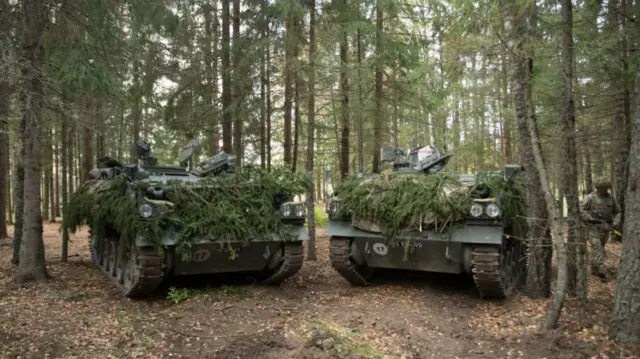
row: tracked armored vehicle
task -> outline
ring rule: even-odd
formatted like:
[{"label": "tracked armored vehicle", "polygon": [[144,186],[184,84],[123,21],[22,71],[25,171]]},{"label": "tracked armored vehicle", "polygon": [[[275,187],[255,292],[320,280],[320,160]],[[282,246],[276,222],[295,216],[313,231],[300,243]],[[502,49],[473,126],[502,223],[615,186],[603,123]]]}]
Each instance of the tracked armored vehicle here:
[{"label": "tracked armored vehicle", "polygon": [[[364,286],[370,283],[378,269],[394,269],[429,272],[453,273],[472,276],[478,291],[483,298],[503,298],[509,296],[524,277],[525,262],[524,227],[515,224],[514,218],[505,219],[501,208],[505,200],[505,192],[498,193],[481,183],[492,178],[511,185],[516,180],[521,169],[520,165],[507,165],[502,171],[472,174],[451,174],[456,183],[438,193],[450,199],[456,196],[468,198],[467,207],[445,225],[439,225],[437,216],[427,213],[421,213],[418,222],[414,213],[405,213],[406,218],[413,215],[413,222],[405,221],[405,226],[390,238],[384,235],[383,230],[376,220],[344,208],[346,194],[340,192],[340,185],[326,206],[330,221],[326,232],[330,237],[330,258],[333,268],[352,285]],[[382,161],[392,163],[391,174],[387,178],[403,176],[436,176],[444,173],[445,166],[453,155],[442,155],[434,146],[424,146],[415,149],[406,154],[401,150],[389,147],[381,148]],[[368,186],[365,196],[376,198]],[[361,176],[363,183],[377,176]],[[416,198],[406,198],[402,201],[412,201]],[[440,212],[441,207],[435,207],[434,212]],[[441,200],[442,206],[449,202]]]},{"label": "tracked armored vehicle", "polygon": [[[280,221],[288,227],[291,237],[281,238],[272,233],[255,233],[256,237],[248,241],[238,238],[220,243],[220,239],[204,235],[195,236],[179,223],[163,223],[159,231],[134,234],[135,240],[124,241],[124,235],[114,228],[114,214],[99,213],[99,205],[93,205],[92,216],[102,215],[101,221],[89,220],[90,230],[89,242],[92,260],[122,292],[126,297],[137,298],[148,296],[168,277],[199,274],[245,272],[249,273],[261,283],[271,285],[278,284],[298,272],[303,262],[303,241],[308,239],[305,223],[305,207],[303,203],[293,202],[293,195],[282,193],[273,198],[273,210],[279,213]],[[175,204],[170,202],[168,194],[177,186],[188,182],[196,200],[199,189],[215,185],[215,179],[235,176],[232,156],[222,152],[200,163],[190,170],[186,168],[195,150],[195,144],[189,145],[180,156],[179,166],[163,166],[157,164],[157,159],[150,154],[150,146],[142,141],[136,145],[141,164],[123,164],[111,158],[103,158],[90,174],[90,178],[85,184],[92,192],[113,189],[115,181],[124,181],[124,197],[133,198],[137,204],[128,219],[135,224],[148,223],[168,212]],[[190,247],[187,255],[178,250],[179,245]],[[141,193],[139,189],[141,182],[147,190]],[[258,208],[246,208],[247,213]],[[103,223],[97,229],[95,223]]]}]

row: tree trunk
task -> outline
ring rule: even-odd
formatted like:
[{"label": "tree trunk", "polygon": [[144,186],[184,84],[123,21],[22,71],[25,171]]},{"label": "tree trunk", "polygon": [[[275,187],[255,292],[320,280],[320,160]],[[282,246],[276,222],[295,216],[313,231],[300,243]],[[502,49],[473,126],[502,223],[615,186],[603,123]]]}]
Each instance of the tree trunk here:
[{"label": "tree trunk", "polygon": [[[383,89],[383,66],[379,60],[376,64],[375,83],[375,91],[376,107],[374,131],[373,162],[373,173],[381,173],[381,166],[380,149],[382,145],[383,108],[383,102],[384,98]],[[383,11],[380,2],[382,0],[376,0],[376,47],[375,51],[379,55],[383,54]]]},{"label": "tree trunk", "polygon": [[42,215],[40,206],[41,138],[43,106],[42,69],[44,54],[42,39],[47,19],[46,9],[41,0],[24,0],[22,4],[23,14],[24,36],[22,45],[24,61],[21,72],[24,85],[21,96],[25,125],[28,130],[24,132],[24,222],[22,243],[20,249],[20,259],[16,279],[18,283],[34,280],[48,279],[45,260],[45,251],[43,239]]},{"label": "tree trunk", "polygon": [[266,10],[268,5],[266,0],[261,0],[261,40],[267,42],[265,46],[266,51],[260,55],[260,158],[261,168],[265,170],[267,165],[266,162],[267,158],[266,153],[267,144],[266,121],[266,81],[267,83],[266,74],[266,52],[268,52],[268,37],[267,38],[268,24]]},{"label": "tree trunk", "polygon": [[241,66],[241,60],[242,52],[240,40],[240,0],[233,0],[233,70],[234,76],[233,83],[235,84],[233,94],[233,105],[232,105],[234,117],[233,132],[233,144],[235,159],[235,166],[241,167],[244,152],[242,139],[243,129],[244,97],[244,78],[247,74],[243,73],[245,66]]},{"label": "tree trunk", "polygon": [[[71,146],[67,142],[73,137],[68,134],[69,127],[67,117],[62,115],[61,122],[60,150],[61,165],[62,209],[63,215],[67,207],[68,193],[68,182],[71,182],[67,176],[67,174],[69,167],[69,163],[67,155],[67,152]],[[69,234],[66,226],[62,226],[61,261],[67,263],[68,251]],[[62,95],[63,108],[66,110],[70,109],[69,93],[68,86],[63,86]]]},{"label": "tree trunk", "polygon": [[[9,84],[5,81],[0,81],[0,172],[2,175],[2,179],[0,179],[0,239],[8,238],[7,223],[7,207],[9,195],[8,185],[9,163],[9,125],[8,121],[9,107]],[[7,35],[4,30],[6,20],[0,14],[0,37]],[[0,12],[6,11],[7,5],[4,0],[0,0]],[[0,63],[4,63],[3,55],[4,51],[0,51]],[[6,77],[1,75],[0,80]]]},{"label": "tree trunk", "polygon": [[93,166],[93,134],[92,128],[94,125],[93,117],[94,117],[93,105],[91,104],[92,100],[85,100],[84,125],[84,134],[83,138],[84,140],[82,172],[80,173],[81,181],[82,183],[88,178],[89,174]]},{"label": "tree trunk", "polygon": [[17,147],[14,154],[15,173],[13,194],[14,198],[14,211],[15,215],[14,228],[12,264],[19,265],[20,250],[22,243],[24,216],[24,147],[21,143],[24,141],[25,129],[24,115],[20,120],[19,135],[15,142]]},{"label": "tree trunk", "polygon": [[[341,129],[340,173],[341,179],[345,179],[348,175],[349,171],[349,155],[350,149],[349,138],[350,134],[349,113],[349,81],[347,73],[348,61],[348,42],[346,25],[342,27],[342,37],[340,43],[340,60],[341,68],[340,73],[342,110],[341,117]],[[348,11],[347,6],[347,0],[342,0],[341,7],[341,12],[345,13]]]},{"label": "tree trunk", "polygon": [[[579,301],[579,310],[580,320],[584,319],[586,308],[586,280],[585,253],[584,249],[586,245],[585,238],[579,235],[581,231],[580,227],[578,187],[576,141],[575,106],[573,95],[573,69],[574,65],[573,52],[573,17],[571,0],[563,0],[562,5],[563,29],[562,49],[563,55],[563,99],[565,107],[561,121],[561,128],[563,145],[561,151],[564,155],[563,162],[562,189],[567,202],[568,213],[567,218],[567,226],[568,230],[567,241],[569,248],[569,253],[573,254],[574,258],[569,258],[570,266],[575,268],[576,272],[575,292]],[[569,290],[573,292],[573,275],[569,274]]]},{"label": "tree trunk", "polygon": [[230,32],[229,28],[230,24],[230,12],[229,5],[230,1],[222,1],[222,58],[221,62],[222,70],[222,128],[223,150],[226,154],[231,154],[233,150],[232,145],[232,114],[231,93],[230,40]]},{"label": "tree trunk", "polygon": [[[551,295],[551,268],[552,250],[550,241],[547,234],[548,218],[540,177],[533,150],[533,143],[529,128],[529,122],[537,122],[533,104],[531,86],[533,54],[524,54],[523,49],[531,31],[526,31],[527,21],[518,19],[518,13],[514,11],[514,28],[512,29],[515,54],[513,64],[514,71],[511,78],[511,92],[514,105],[520,144],[520,160],[526,170],[524,174],[528,185],[527,202],[527,224],[528,228],[527,249],[527,270],[524,294],[533,298],[545,298]],[[528,21],[529,28],[536,26],[534,17]],[[535,9],[531,12],[535,14]]]},{"label": "tree trunk", "polygon": [[60,174],[59,163],[61,156],[61,150],[60,152],[61,145],[59,141],[55,141],[56,136],[54,136],[54,140],[56,144],[54,154],[55,163],[54,174],[54,180],[55,186],[54,190],[55,202],[54,204],[55,208],[54,218],[61,217],[60,202]]},{"label": "tree trunk", "polygon": [[284,137],[283,141],[284,157],[284,163],[290,166],[292,165],[291,132],[292,107],[293,87],[292,80],[293,64],[293,49],[295,38],[293,22],[294,21],[291,9],[286,16],[285,25],[285,39],[284,43],[285,49],[284,84],[284,111],[283,115],[284,119]]},{"label": "tree trunk", "polygon": [[54,175],[54,149],[53,144],[54,142],[53,129],[48,130],[48,136],[50,137],[48,145],[49,145],[49,165],[47,169],[48,176],[48,180],[47,185],[49,188],[49,195],[50,211],[49,215],[50,219],[50,223],[55,223],[56,219],[55,206],[55,198]]},{"label": "tree trunk", "polygon": [[357,43],[357,51],[358,73],[358,140],[358,168],[360,173],[364,173],[364,135],[362,109],[364,105],[362,82],[362,76],[361,72],[363,52],[361,34],[360,29],[357,29],[356,39]]},{"label": "tree trunk", "polygon": [[[131,143],[131,154],[130,152],[131,159],[131,163],[138,163],[136,144],[140,141],[140,137],[142,116],[142,110],[141,112],[142,105],[141,101],[142,95],[141,93],[142,89],[140,83],[140,65],[136,59],[134,59],[133,70],[133,82],[131,86],[133,93],[133,102],[131,110],[132,122],[132,137],[133,143]],[[77,178],[84,178],[84,174],[76,173]],[[70,160],[74,160],[72,156]]]},{"label": "tree trunk", "polygon": [[636,74],[636,113],[632,123],[632,134],[629,161],[629,171],[628,184],[626,192],[626,209],[624,213],[625,218],[623,232],[622,253],[618,270],[616,287],[611,316],[611,321],[608,336],[621,344],[636,344],[640,343],[640,289],[640,224],[637,220],[640,216],[640,74],[640,69]]},{"label": "tree trunk", "polygon": [[[614,174],[615,172],[613,193],[624,214],[625,208],[625,191],[627,187],[628,175],[629,169],[627,160],[630,152],[631,138],[631,94],[629,81],[627,79],[631,77],[629,69],[629,44],[628,46],[629,19],[631,16],[631,0],[622,0],[620,5],[622,16],[620,16],[622,29],[621,38],[621,61],[622,65],[621,94],[623,107],[620,121],[615,123],[620,123],[623,129],[622,131],[618,131],[618,142],[615,147],[617,152],[614,158]],[[617,235],[614,235],[615,239],[620,240]],[[624,226],[624,219],[620,225]]]},{"label": "tree trunk", "polygon": [[[506,55],[501,57],[502,89],[503,116],[502,119],[503,121],[502,126],[503,130],[502,139],[502,148],[504,159],[506,163],[510,163],[513,158],[512,150],[511,129],[511,121],[508,115],[509,108],[509,102],[508,98],[509,94],[507,90],[508,85],[507,74],[507,62]],[[537,26],[533,22],[530,26]]]},{"label": "tree trunk", "polygon": [[[271,158],[272,160],[271,151],[271,117],[272,113],[271,98],[271,82],[270,84],[271,76],[271,46],[269,42],[266,47],[267,52],[266,55],[266,67],[267,65],[266,74],[266,142],[267,154],[266,152],[267,171],[271,171]],[[269,35],[269,31],[267,27],[267,38]]]},{"label": "tree trunk", "polygon": [[[0,181],[0,239],[8,237],[7,223],[11,218],[9,184],[10,162],[9,160],[10,156],[9,152],[10,148],[9,137],[9,84],[6,76],[0,76],[0,171],[3,175]],[[7,0],[0,0],[0,37],[6,45],[5,39],[9,39],[11,35],[10,33],[11,29],[8,10],[9,5]],[[7,64],[5,57],[6,51],[0,51],[0,64]],[[8,43],[9,47],[14,44]]]},{"label": "tree trunk", "polygon": [[209,138],[209,151],[211,155],[218,154],[219,140],[216,105],[217,101],[217,75],[216,66],[217,62],[214,56],[214,52],[217,48],[217,22],[216,5],[217,1],[213,0],[211,4],[207,2],[204,6],[205,34],[205,38],[203,47],[207,87],[205,91],[204,100],[209,107],[207,114],[207,123],[210,129]]},{"label": "tree trunk", "polygon": [[[296,63],[294,67],[294,119],[292,161],[292,170],[295,172],[297,168],[299,147],[300,117],[300,97],[301,77],[299,67]],[[294,58],[299,59],[299,43],[297,35],[300,31],[300,23],[297,19],[294,23],[294,32],[296,35],[294,47]]]},{"label": "tree trunk", "polygon": [[309,240],[307,243],[307,260],[316,260],[315,235],[315,219],[314,215],[315,201],[313,181],[319,182],[321,177],[313,178],[314,167],[315,145],[314,139],[315,133],[315,64],[316,50],[315,27],[316,17],[315,0],[310,0],[309,41],[309,62],[308,85],[308,111],[307,134],[307,159],[306,168],[308,175],[312,178],[312,183],[307,195],[306,201],[308,214],[307,219]]},{"label": "tree trunk", "polygon": [[45,161],[43,165],[43,170],[41,176],[42,181],[41,184],[42,190],[40,191],[44,193],[42,200],[42,206],[41,208],[42,212],[42,216],[44,221],[49,220],[48,213],[49,215],[49,200],[50,196],[48,182],[49,184],[49,173],[48,168],[50,164],[49,161],[49,153],[51,148],[49,142],[50,138],[47,134],[43,139],[43,145],[44,149],[43,157]]}]

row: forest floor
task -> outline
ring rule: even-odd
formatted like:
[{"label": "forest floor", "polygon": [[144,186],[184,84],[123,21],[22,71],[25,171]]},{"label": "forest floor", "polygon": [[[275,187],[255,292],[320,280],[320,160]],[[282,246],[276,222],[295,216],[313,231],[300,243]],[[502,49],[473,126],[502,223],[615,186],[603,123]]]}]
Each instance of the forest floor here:
[{"label": "forest floor", "polygon": [[[318,229],[318,261],[306,261],[301,271],[278,287],[221,283],[202,288],[183,282],[164,285],[155,297],[140,301],[125,300],[92,263],[88,249],[86,228],[72,236],[67,264],[60,262],[60,237],[57,224],[45,224],[45,240],[48,271],[53,276],[49,282],[18,286],[12,282],[13,269],[10,262],[12,248],[9,242],[0,242],[0,357],[5,358],[386,358],[609,358],[632,357],[630,351],[618,348],[607,339],[606,330],[616,279],[604,284],[594,276],[589,277],[589,309],[586,322],[579,326],[575,317],[575,299],[567,299],[559,329],[542,334],[537,330],[546,313],[549,300],[530,300],[518,294],[505,301],[485,301],[480,298],[470,280],[458,276],[397,274],[384,277],[369,287],[352,287],[332,269],[328,259],[328,239]],[[615,242],[607,245],[607,265],[614,270],[619,260],[621,245]],[[181,288],[187,299],[175,304],[171,299],[169,286]]]}]

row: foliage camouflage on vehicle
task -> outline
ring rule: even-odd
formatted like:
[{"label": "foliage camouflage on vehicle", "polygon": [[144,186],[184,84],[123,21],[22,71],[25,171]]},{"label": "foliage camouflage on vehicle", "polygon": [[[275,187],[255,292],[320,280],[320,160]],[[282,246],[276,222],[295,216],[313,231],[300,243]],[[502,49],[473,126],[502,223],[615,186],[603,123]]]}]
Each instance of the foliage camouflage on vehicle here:
[{"label": "foliage camouflage on vehicle", "polygon": [[[270,172],[257,168],[248,167],[237,171],[234,176],[199,179],[197,183],[181,182],[170,183],[166,196],[169,201],[161,201],[167,206],[167,212],[144,220],[139,217],[136,196],[128,195],[127,190],[129,185],[142,197],[150,185],[148,182],[136,182],[128,184],[123,174],[113,180],[89,180],[72,196],[64,214],[63,225],[74,234],[78,227],[85,224],[90,225],[94,233],[100,238],[108,220],[120,234],[120,240],[124,242],[119,247],[119,255],[125,255],[138,234],[143,234],[158,249],[162,248],[161,238],[164,228],[173,225],[181,228],[176,249],[186,261],[190,256],[191,238],[204,235],[214,238],[220,238],[221,244],[227,244],[232,241],[242,241],[247,242],[263,233],[273,233],[286,241],[296,237],[289,225],[282,223],[279,212],[274,207],[273,200],[284,193],[295,195],[304,193],[309,187],[309,180],[302,174],[292,173],[284,168],[275,168]],[[236,254],[229,244],[228,249],[232,259]]]},{"label": "foliage camouflage on vehicle", "polygon": [[[490,173],[478,174],[475,184],[469,185],[464,183],[456,176],[444,173],[437,173],[426,176],[422,174],[406,174],[393,173],[373,176],[369,178],[354,176],[347,178],[337,186],[336,192],[340,200],[340,208],[336,217],[345,220],[351,216],[377,225],[387,242],[408,232],[424,229],[433,229],[441,233],[453,223],[467,216],[474,199],[485,193],[499,194],[497,198],[506,227],[513,227],[515,233],[526,233],[526,186],[521,178],[507,181],[498,173]],[[406,243],[404,252],[407,252],[410,243]]]}]

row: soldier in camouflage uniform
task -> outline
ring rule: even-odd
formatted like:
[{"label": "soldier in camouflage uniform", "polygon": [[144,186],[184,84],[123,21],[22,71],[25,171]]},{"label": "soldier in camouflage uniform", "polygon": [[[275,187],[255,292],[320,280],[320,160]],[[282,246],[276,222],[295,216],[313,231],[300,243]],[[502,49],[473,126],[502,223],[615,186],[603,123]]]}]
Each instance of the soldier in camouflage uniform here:
[{"label": "soldier in camouflage uniform", "polygon": [[591,265],[592,269],[592,274],[598,276],[603,279],[606,279],[605,267],[603,262],[604,256],[604,248],[612,227],[617,227],[621,219],[621,208],[613,196],[607,191],[611,186],[610,181],[605,177],[599,177],[594,180],[594,186],[596,190],[586,195],[581,204],[580,208],[581,218],[587,223],[585,227],[587,238],[591,245],[592,251]]}]

